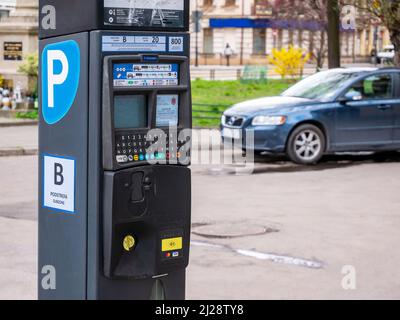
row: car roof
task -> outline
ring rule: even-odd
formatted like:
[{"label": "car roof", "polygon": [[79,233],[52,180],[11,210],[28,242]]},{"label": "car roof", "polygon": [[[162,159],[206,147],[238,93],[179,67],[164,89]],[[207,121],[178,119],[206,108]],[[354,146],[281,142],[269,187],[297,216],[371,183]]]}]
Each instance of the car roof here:
[{"label": "car roof", "polygon": [[358,74],[373,73],[383,71],[387,71],[400,72],[400,68],[396,67],[386,67],[382,68],[366,67],[353,67],[349,68],[340,68],[328,70],[328,72],[348,73],[360,73]]},{"label": "car roof", "polygon": [[339,68],[328,70],[332,72],[345,73],[361,73],[370,72],[374,72],[379,70],[379,68],[369,67],[353,67],[349,68]]},{"label": "car roof", "polygon": [[344,68],[327,69],[329,70],[321,71],[323,72],[333,74],[335,73],[340,74],[353,74],[357,75],[357,74],[361,76],[370,73],[378,72],[379,68],[360,67],[356,67],[346,68],[342,67]]}]

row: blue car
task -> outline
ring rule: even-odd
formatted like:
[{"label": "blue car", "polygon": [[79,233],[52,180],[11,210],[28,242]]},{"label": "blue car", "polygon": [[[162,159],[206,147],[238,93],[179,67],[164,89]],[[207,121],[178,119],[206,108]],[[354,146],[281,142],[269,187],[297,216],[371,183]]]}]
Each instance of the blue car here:
[{"label": "blue car", "polygon": [[[381,69],[363,68],[352,68],[350,69],[335,69],[318,73],[297,83],[279,96],[262,98],[237,104],[223,113],[221,126],[223,139],[236,140],[241,140],[243,150],[254,150],[255,152],[284,153],[295,163],[307,165],[317,163],[324,154],[340,152],[381,151],[400,150],[400,69],[394,68]],[[254,142],[245,138],[250,132],[254,133]]]}]

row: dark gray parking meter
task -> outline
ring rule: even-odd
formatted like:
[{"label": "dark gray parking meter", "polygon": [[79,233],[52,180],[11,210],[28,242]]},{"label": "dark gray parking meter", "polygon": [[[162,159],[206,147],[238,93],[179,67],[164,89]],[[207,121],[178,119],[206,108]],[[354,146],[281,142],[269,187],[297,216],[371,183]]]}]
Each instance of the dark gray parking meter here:
[{"label": "dark gray parking meter", "polygon": [[191,100],[188,23],[189,19],[189,0],[158,1],[100,0],[40,0],[40,116],[39,141],[40,147],[39,176],[39,299],[185,299],[185,274],[189,259],[191,215],[191,174],[189,169],[191,142]]}]

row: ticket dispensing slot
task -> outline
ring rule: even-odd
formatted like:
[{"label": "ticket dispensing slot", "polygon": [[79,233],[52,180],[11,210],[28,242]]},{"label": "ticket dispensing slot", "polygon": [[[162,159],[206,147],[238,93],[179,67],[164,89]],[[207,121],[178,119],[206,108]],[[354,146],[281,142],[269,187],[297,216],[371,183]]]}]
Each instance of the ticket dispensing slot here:
[{"label": "ticket dispensing slot", "polygon": [[190,161],[190,137],[185,129],[191,128],[191,109],[189,77],[182,76],[189,73],[189,61],[186,57],[160,56],[139,56],[113,56],[105,58],[103,88],[103,165],[105,170],[104,179],[103,225],[104,245],[104,274],[110,278],[121,278],[140,279],[157,276],[186,268],[188,264],[190,235],[190,206],[191,185],[190,170],[186,167]]},{"label": "ticket dispensing slot", "polygon": [[115,173],[107,172],[104,178],[105,191],[113,193],[104,199],[104,213],[103,223],[104,235],[104,271],[106,276],[110,278],[125,278],[140,279],[167,274],[176,270],[181,270],[187,267],[189,258],[190,230],[190,201],[182,201],[182,197],[190,195],[190,170],[184,167],[170,166],[145,166],[119,171]]}]

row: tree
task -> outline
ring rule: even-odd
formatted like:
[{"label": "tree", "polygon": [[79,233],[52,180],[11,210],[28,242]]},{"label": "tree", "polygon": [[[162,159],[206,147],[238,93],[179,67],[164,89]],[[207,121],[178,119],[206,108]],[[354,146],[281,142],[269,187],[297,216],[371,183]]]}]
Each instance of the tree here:
[{"label": "tree", "polygon": [[276,2],[273,15],[276,19],[289,21],[288,27],[292,29],[307,30],[312,32],[314,43],[317,43],[313,47],[310,53],[317,66],[317,70],[323,69],[325,58],[328,52],[327,41],[327,24],[328,26],[327,12],[328,0],[305,0],[296,2],[293,0],[281,0]]},{"label": "tree", "polygon": [[352,5],[365,13],[369,13],[371,20],[377,20],[384,24],[389,31],[391,41],[395,48],[395,65],[400,67],[400,0],[367,0],[363,1],[349,0],[343,0],[341,4],[348,5]]},{"label": "tree", "polygon": [[327,20],[328,20],[327,24],[328,34],[328,52],[329,68],[339,68],[341,64],[340,43],[340,12],[338,0],[328,0],[327,5]]},{"label": "tree", "polygon": [[378,17],[387,28],[389,30],[391,41],[395,48],[395,64],[400,67],[400,1],[396,0],[367,0],[368,5],[366,9],[370,11],[374,16]]},{"label": "tree", "polygon": [[35,96],[37,96],[38,70],[39,62],[38,53],[33,53],[25,56],[23,64],[19,67],[18,72],[25,74],[28,78],[28,91],[29,89],[28,95]]}]

